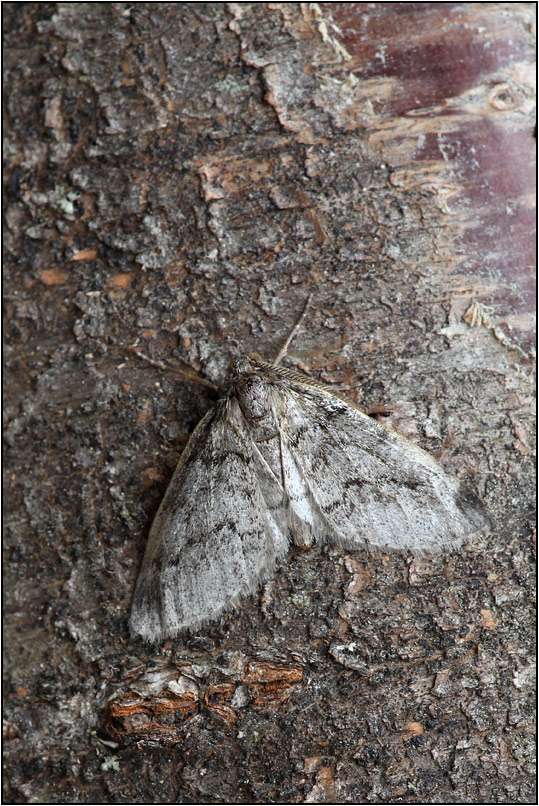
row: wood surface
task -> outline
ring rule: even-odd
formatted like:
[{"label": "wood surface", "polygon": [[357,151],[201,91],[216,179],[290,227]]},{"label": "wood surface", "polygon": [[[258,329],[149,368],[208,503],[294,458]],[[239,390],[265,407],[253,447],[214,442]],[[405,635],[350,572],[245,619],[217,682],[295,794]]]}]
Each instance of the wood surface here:
[{"label": "wood surface", "polygon": [[[533,469],[534,199],[534,3],[6,3],[2,4],[4,43],[4,318],[5,391],[4,511],[5,803],[534,803]],[[153,647],[130,638],[126,620],[149,527],[188,435],[212,402],[212,392],[173,372],[178,367],[222,386],[230,360],[249,351],[275,357],[312,291],[312,310],[283,363],[331,385],[365,408],[390,406],[392,426],[440,459],[447,469],[476,487],[497,522],[494,530],[452,555],[418,558],[326,548],[292,549],[273,580],[227,615],[198,633]],[[173,369],[169,373],[146,364],[128,349],[133,346]]]}]

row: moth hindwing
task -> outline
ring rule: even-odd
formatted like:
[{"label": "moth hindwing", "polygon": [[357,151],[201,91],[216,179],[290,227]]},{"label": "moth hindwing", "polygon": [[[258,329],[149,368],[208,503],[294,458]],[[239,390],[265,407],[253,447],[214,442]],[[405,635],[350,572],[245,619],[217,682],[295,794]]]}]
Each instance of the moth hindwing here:
[{"label": "moth hindwing", "polygon": [[153,641],[202,626],[254,590],[271,575],[278,561],[287,551],[291,542],[306,545],[317,539],[351,549],[409,550],[417,554],[457,546],[472,533],[486,526],[490,517],[473,491],[444,471],[434,458],[317,383],[295,372],[263,361],[257,354],[250,354],[231,363],[227,392],[203,418],[192,435],[176,469],[154,521],[135,592],[130,623],[132,632]]}]

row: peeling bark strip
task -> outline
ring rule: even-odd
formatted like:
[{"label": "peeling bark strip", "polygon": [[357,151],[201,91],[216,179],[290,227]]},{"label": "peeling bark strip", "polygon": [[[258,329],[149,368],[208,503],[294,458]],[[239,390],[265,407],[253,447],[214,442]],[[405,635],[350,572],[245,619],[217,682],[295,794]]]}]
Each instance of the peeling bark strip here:
[{"label": "peeling bark strip", "polygon": [[[528,3],[3,3],[5,387],[4,604],[4,803],[354,803],[534,803],[534,502],[534,389],[529,356],[533,342],[535,5]],[[126,358],[124,346],[136,344],[158,364],[176,362],[222,386],[230,360],[264,345],[272,355],[289,332],[305,295],[315,288],[317,305],[288,360],[298,370],[331,386],[343,385],[348,399],[366,409],[392,407],[398,430],[476,487],[500,524],[496,534],[448,557],[406,558],[317,546],[290,549],[285,566],[235,612],[193,637],[166,642],[158,651],[130,639],[126,617],[147,534],[189,433],[209,408],[213,393]],[[247,680],[252,664],[282,667],[279,679]],[[117,703],[116,736],[99,732],[108,703]],[[263,703],[281,690],[287,700],[269,709]],[[199,705],[190,715],[191,684]]]},{"label": "peeling bark strip", "polygon": [[123,739],[127,736],[138,741],[142,740],[160,742],[164,741],[179,740],[181,735],[180,728],[198,712],[197,696],[193,693],[189,692],[184,695],[177,696],[170,692],[166,697],[143,698],[132,695],[109,704],[107,718],[105,726],[107,731],[116,738]]},{"label": "peeling bark strip", "polygon": [[272,713],[275,720],[280,712],[285,712],[290,699],[305,683],[303,669],[299,666],[247,660],[237,670],[227,669],[221,682],[204,682],[196,677],[201,672],[183,664],[180,669],[165,666],[156,672],[144,673],[125,683],[124,690],[114,695],[105,707],[102,728],[105,735],[121,745],[144,741],[159,745],[179,743],[184,738],[187,730],[193,730],[193,718],[199,714],[212,716],[221,731],[233,727],[247,707]]},{"label": "peeling bark strip", "polygon": [[286,704],[295,690],[304,684],[304,676],[302,668],[297,666],[286,666],[264,662],[254,662],[249,664],[245,671],[243,679],[251,695],[253,707],[260,709],[271,709]]}]

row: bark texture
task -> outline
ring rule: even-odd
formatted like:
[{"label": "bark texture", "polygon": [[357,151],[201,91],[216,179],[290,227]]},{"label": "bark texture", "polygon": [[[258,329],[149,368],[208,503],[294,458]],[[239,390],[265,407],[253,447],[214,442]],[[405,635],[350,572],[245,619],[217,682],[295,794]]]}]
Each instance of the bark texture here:
[{"label": "bark texture", "polygon": [[[533,802],[533,684],[532,400],[534,172],[533,3],[4,3],[5,131],[5,541],[5,803]],[[187,436],[212,402],[208,390],[145,364],[126,350],[129,345],[221,384],[230,359],[253,350],[272,358],[313,290],[312,310],[286,361],[315,378],[343,387],[360,406],[393,405],[393,425],[478,489],[496,519],[497,529],[454,555],[417,559],[323,548],[293,549],[278,573],[259,593],[197,635],[151,647],[129,637],[126,618],[148,529]]]}]

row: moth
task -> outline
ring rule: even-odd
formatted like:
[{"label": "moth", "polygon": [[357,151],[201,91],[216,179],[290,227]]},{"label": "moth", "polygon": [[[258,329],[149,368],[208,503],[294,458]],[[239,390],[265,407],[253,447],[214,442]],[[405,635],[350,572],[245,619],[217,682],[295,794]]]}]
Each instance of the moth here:
[{"label": "moth", "polygon": [[324,540],[353,551],[367,547],[388,551],[410,551],[417,554],[453,548],[489,523],[489,516],[475,492],[447,473],[430,455],[333,393],[329,388],[295,371],[264,361],[258,354],[252,353],[231,363],[226,393],[202,419],[189,439],[152,526],[133,601],[130,622],[131,633],[155,642],[185,630],[194,631],[213,620],[267,580],[292,543],[303,546]]}]

